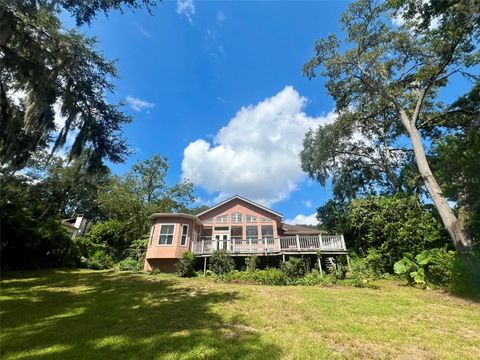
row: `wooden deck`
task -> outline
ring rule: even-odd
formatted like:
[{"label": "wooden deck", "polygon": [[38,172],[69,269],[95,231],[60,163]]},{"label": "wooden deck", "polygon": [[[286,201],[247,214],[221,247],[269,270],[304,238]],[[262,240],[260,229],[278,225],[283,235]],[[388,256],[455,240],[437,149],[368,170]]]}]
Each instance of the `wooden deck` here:
[{"label": "wooden deck", "polygon": [[234,256],[246,256],[250,255],[269,256],[287,254],[316,254],[320,252],[322,254],[347,254],[347,251],[343,235],[330,235],[308,236],[296,235],[298,236],[288,236],[275,238],[253,239],[240,239],[220,240],[204,239],[193,242],[192,249],[195,256],[202,257],[210,256],[215,250],[223,250]]}]

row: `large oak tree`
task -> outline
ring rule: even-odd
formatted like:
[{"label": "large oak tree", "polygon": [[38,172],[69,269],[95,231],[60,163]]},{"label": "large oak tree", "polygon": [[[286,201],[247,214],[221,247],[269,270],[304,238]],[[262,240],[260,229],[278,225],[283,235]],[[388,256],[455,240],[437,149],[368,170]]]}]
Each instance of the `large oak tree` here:
[{"label": "large oak tree", "polygon": [[[471,241],[458,218],[450,207],[443,191],[433,173],[427,158],[426,148],[429,138],[448,128],[443,116],[450,110],[440,101],[439,92],[444,87],[451,86],[451,82],[463,76],[475,82],[480,80],[473,67],[479,63],[479,53],[477,46],[479,37],[480,5],[479,0],[456,0],[427,2],[416,0],[393,1],[380,3],[374,0],[359,0],[348,7],[342,18],[342,24],[346,35],[343,41],[332,35],[315,43],[315,55],[304,67],[304,73],[311,78],[317,75],[318,68],[327,81],[326,86],[336,103],[337,123],[343,123],[351,134],[355,133],[354,129],[398,129],[387,134],[386,149],[390,149],[395,140],[405,138],[413,152],[418,171],[433,202],[458,251],[463,251],[471,249]],[[317,146],[306,147],[302,154],[302,167],[314,178],[320,173],[328,174],[332,169],[332,159],[339,158],[338,149],[314,152],[322,146],[317,142]],[[383,164],[385,160],[366,150],[366,155],[371,155]],[[389,182],[388,167],[384,167],[384,178]],[[321,128],[318,134],[324,134],[325,130]]]}]

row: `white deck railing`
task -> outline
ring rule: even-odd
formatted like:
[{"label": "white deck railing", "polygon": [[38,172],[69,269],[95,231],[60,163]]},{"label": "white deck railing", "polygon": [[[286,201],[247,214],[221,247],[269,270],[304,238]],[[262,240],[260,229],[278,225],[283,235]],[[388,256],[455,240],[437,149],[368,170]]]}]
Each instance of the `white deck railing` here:
[{"label": "white deck railing", "polygon": [[252,239],[238,239],[220,240],[204,239],[193,242],[192,247],[193,254],[209,254],[217,250],[223,250],[229,253],[244,254],[262,254],[287,252],[316,251],[346,251],[343,235],[330,235],[308,236],[299,235],[295,236],[287,236],[276,238]]}]

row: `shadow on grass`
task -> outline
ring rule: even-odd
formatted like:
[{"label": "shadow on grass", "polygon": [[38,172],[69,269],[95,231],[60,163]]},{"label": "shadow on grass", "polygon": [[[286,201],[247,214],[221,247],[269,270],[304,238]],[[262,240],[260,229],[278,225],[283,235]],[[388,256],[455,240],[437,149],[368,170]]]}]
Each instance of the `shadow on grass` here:
[{"label": "shadow on grass", "polygon": [[237,318],[228,318],[221,308],[239,299],[238,293],[231,291],[220,291],[200,285],[183,286],[176,280],[163,277],[102,272],[46,271],[27,273],[15,278],[10,277],[2,279],[1,334],[2,358],[76,359],[179,358],[263,358],[274,359],[282,356],[280,348],[262,341],[259,330],[249,327]]}]

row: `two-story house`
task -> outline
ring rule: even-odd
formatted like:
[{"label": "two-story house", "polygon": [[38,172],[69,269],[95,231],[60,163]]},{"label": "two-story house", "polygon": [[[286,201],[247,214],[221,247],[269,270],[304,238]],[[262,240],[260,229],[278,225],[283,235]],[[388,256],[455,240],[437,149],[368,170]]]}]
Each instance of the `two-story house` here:
[{"label": "two-story house", "polygon": [[209,257],[215,250],[224,250],[233,256],[244,257],[254,255],[272,257],[284,262],[287,256],[334,256],[347,254],[344,240],[342,235],[325,235],[320,230],[300,226],[285,224],[280,213],[237,195],[226,200],[197,215],[177,213],[157,213],[150,216],[151,228],[144,268],[145,271],[151,271],[154,267],[166,272],[173,272],[175,263],[180,259],[185,251],[192,251],[194,255],[203,259],[205,269]]}]

